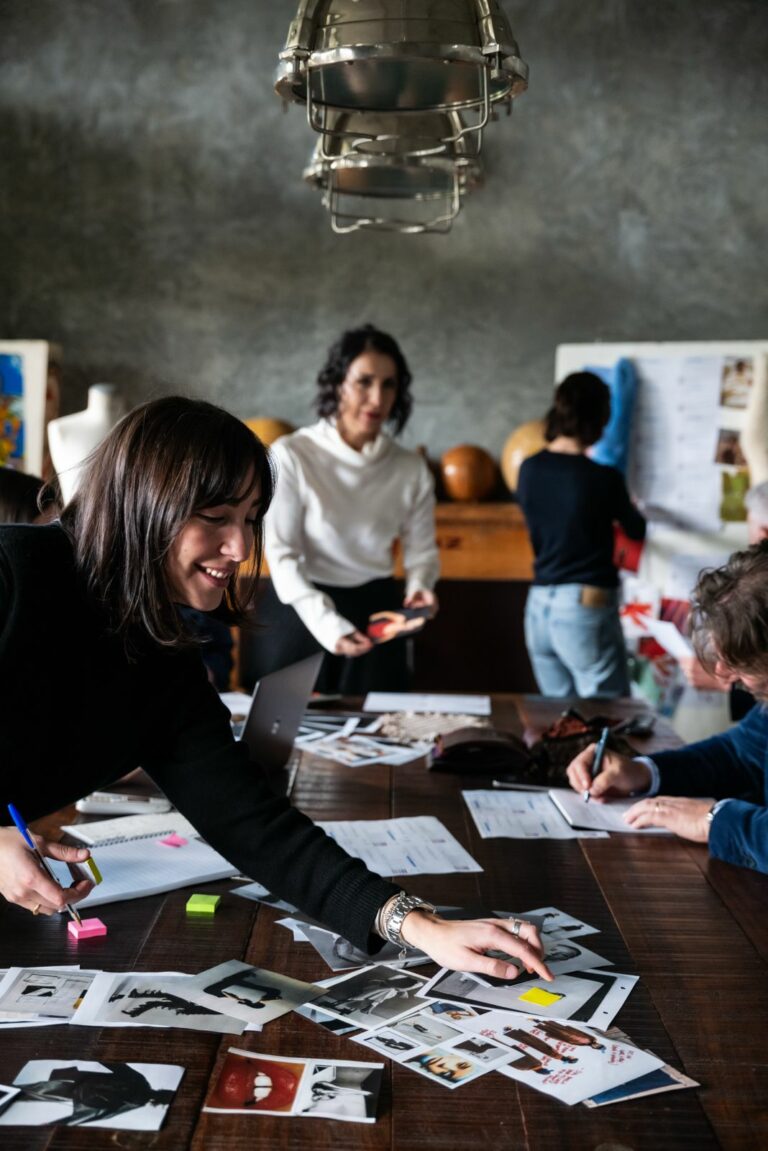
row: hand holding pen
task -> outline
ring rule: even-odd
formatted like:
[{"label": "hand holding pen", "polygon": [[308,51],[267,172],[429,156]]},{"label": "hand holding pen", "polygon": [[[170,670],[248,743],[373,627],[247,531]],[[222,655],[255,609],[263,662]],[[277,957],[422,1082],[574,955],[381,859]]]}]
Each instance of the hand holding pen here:
[{"label": "hand holding pen", "polygon": [[[609,735],[609,727],[605,726],[603,728],[595,749],[595,753],[590,772],[591,780],[594,780],[600,773]],[[590,791],[588,787],[581,795],[585,803],[590,801]]]},{"label": "hand holding pen", "polygon": [[81,918],[72,903],[85,897],[93,887],[93,883],[85,879],[78,880],[71,888],[63,889],[45,857],[58,859],[68,864],[84,863],[90,856],[89,850],[42,841],[39,847],[29,831],[23,818],[15,807],[9,803],[8,810],[16,827],[0,828],[0,890],[6,899],[23,907],[35,914],[52,914],[65,908],[77,923]]}]

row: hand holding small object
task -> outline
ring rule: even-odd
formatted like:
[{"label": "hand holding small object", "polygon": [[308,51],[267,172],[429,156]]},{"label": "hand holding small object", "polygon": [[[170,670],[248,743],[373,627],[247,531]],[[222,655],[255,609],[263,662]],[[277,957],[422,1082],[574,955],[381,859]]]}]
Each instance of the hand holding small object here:
[{"label": "hand holding small object", "polygon": [[585,791],[589,792],[592,801],[602,802],[613,797],[626,797],[633,793],[647,790],[651,782],[651,774],[647,766],[638,760],[627,757],[610,750],[604,752],[600,776],[593,777],[592,770],[596,748],[596,744],[591,744],[575,757],[567,769],[567,775],[570,786],[583,795]]},{"label": "hand holding small object", "polygon": [[356,630],[348,634],[339,638],[336,643],[334,650],[335,654],[353,658],[357,657],[366,653],[371,650],[372,646],[371,640],[358,630]]},{"label": "hand holding small object", "polygon": [[51,915],[66,908],[73,920],[79,922],[80,917],[72,903],[85,897],[95,885],[84,879],[64,890],[48,864],[45,857],[68,862],[82,862],[89,858],[90,852],[86,849],[48,842],[39,836],[32,836],[19,813],[9,804],[9,810],[17,827],[0,828],[0,891],[9,902],[15,903],[37,914]]},{"label": "hand holding small object", "polygon": [[[609,729],[606,725],[602,730],[599,740],[597,744],[591,770],[591,780],[594,780],[600,773],[609,735]],[[590,801],[590,791],[588,786],[583,792],[582,797],[585,803]]]}]

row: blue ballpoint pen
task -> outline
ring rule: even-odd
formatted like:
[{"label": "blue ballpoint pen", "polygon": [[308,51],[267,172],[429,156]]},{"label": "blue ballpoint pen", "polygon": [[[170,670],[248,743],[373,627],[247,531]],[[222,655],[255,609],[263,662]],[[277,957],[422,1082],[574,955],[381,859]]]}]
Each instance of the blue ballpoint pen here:
[{"label": "blue ballpoint pen", "polygon": [[[595,754],[591,770],[591,777],[593,781],[600,772],[609,734],[609,729],[607,726],[602,729],[600,737],[596,747]],[[583,797],[584,802],[589,802],[590,796],[590,792],[588,789],[583,792]]]},{"label": "blue ballpoint pen", "polygon": [[[60,882],[33,840],[23,818],[14,805],[9,803],[7,807],[10,815],[29,848],[34,852],[41,866],[48,875],[57,885],[61,886]],[[82,922],[81,916],[71,904],[67,903],[66,908],[73,920],[78,923]]]}]

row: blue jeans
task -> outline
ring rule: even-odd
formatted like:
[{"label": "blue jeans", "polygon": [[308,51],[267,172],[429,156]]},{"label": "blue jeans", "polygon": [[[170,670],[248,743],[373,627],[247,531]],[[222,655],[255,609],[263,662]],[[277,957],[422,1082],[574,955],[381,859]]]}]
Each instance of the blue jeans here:
[{"label": "blue jeans", "polygon": [[526,644],[540,692],[549,697],[613,698],[630,693],[625,647],[618,611],[619,589],[604,589],[605,606],[587,606],[581,602],[583,584],[531,586],[525,607],[525,632]]}]

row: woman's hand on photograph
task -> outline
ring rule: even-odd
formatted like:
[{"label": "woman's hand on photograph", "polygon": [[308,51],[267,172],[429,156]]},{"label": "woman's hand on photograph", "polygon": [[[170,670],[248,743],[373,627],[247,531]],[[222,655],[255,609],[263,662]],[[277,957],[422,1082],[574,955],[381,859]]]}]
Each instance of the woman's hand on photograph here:
[{"label": "woman's hand on photograph", "polygon": [[707,843],[711,824],[707,817],[712,805],[712,799],[695,799],[680,797],[657,796],[640,800],[627,811],[624,817],[626,822],[631,826],[638,829],[653,827],[665,828],[682,838],[701,843]]},{"label": "woman's hand on photograph", "polygon": [[[437,963],[449,969],[492,976],[501,979],[517,978],[522,968],[551,982],[553,976],[543,959],[543,947],[536,926],[519,919],[445,920],[434,914],[415,909],[406,916],[401,931],[402,936],[409,944],[424,951]],[[510,957],[510,962],[486,953],[501,953]]]},{"label": "woman's hand on photograph", "polygon": [[434,618],[439,609],[439,605],[437,597],[433,591],[429,591],[425,589],[421,589],[412,593],[404,599],[403,606],[407,608],[420,608],[425,607],[430,609],[430,618]]},{"label": "woman's hand on photograph", "polygon": [[334,649],[334,654],[354,658],[367,653],[373,646],[371,640],[359,631],[356,630],[348,634],[339,638]]},{"label": "woman's hand on photograph", "polygon": [[[45,873],[36,857],[24,842],[16,828],[0,828],[0,892],[8,902],[16,904],[36,914],[51,915],[62,910],[66,903],[73,903],[83,898],[92,890],[93,884],[86,880],[77,881],[71,888],[63,889]],[[82,862],[89,857],[89,850],[46,841],[40,836],[32,835],[43,856],[69,863]]]},{"label": "woman's hand on photograph", "polygon": [[571,787],[581,793],[588,791],[592,800],[597,802],[616,797],[624,797],[636,791],[641,791],[648,788],[651,782],[649,769],[646,765],[638,761],[609,750],[605,752],[600,773],[593,779],[591,774],[597,746],[594,742],[577,755],[567,769],[567,776]]}]

